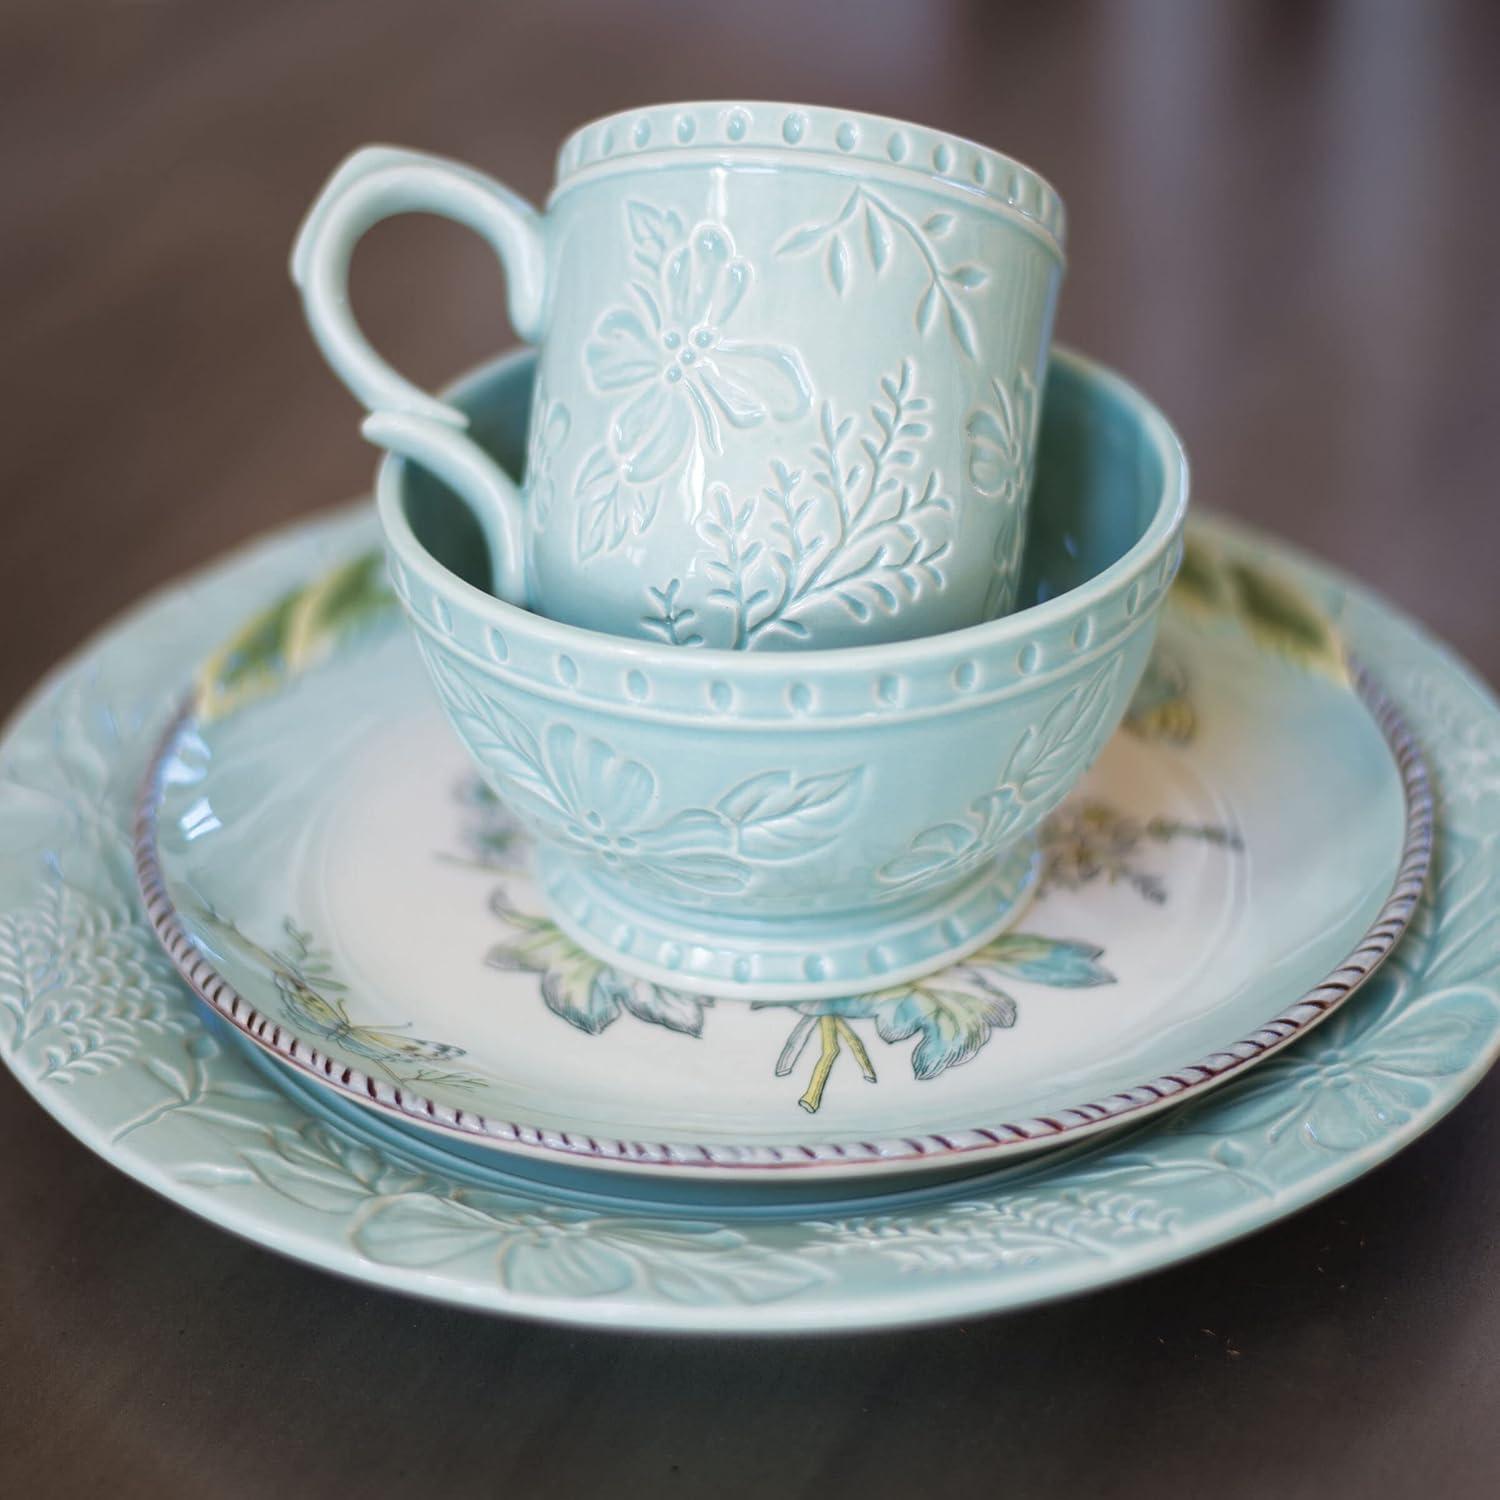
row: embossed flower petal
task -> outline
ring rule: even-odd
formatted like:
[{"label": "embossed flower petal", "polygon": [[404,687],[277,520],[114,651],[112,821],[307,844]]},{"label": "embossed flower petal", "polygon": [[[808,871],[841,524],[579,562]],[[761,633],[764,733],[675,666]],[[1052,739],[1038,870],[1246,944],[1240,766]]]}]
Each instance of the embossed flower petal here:
[{"label": "embossed flower petal", "polygon": [[407,1191],[426,1182],[424,1175],[403,1170],[391,1170],[391,1164],[372,1150],[317,1124],[296,1131],[283,1128],[272,1131],[269,1147],[253,1147],[242,1152],[242,1160],[267,1186],[293,1202],[325,1213],[351,1214],[376,1193]]},{"label": "embossed flower petal", "polygon": [[1006,494],[1016,486],[1021,472],[1020,454],[1007,424],[1003,425],[998,414],[987,409],[982,409],[970,415],[966,426],[969,442],[968,475],[971,485],[985,496],[996,497]]},{"label": "embossed flower petal", "polygon": [[[800,355],[791,346],[721,339],[715,350],[716,380],[746,393],[761,409],[780,422],[802,417],[810,408],[812,398],[811,383]],[[738,426],[747,425],[736,421],[726,405],[724,414]],[[719,393],[711,391],[716,401],[722,403]]]},{"label": "embossed flower petal", "polygon": [[628,389],[659,376],[664,368],[665,361],[656,332],[648,328],[640,316],[630,307],[617,307],[605,314],[597,325],[594,336],[585,347],[585,362],[594,384],[601,392]]},{"label": "embossed flower petal", "polygon": [[[1481,990],[1455,987],[1425,992],[1417,1006],[1407,1005],[1392,1013],[1381,1034],[1380,1064],[1385,1070],[1405,1076],[1431,1078],[1456,1074],[1472,1064],[1479,1037],[1493,1020],[1493,998]],[[1439,1008],[1443,1014],[1432,1018],[1424,1013]]]},{"label": "embossed flower petal", "polygon": [[451,1188],[444,1195],[437,1192],[413,1192],[376,1199],[356,1221],[350,1238],[361,1254],[378,1263],[416,1268],[435,1268],[474,1253],[493,1253],[514,1236],[527,1236],[535,1232],[522,1204],[498,1194]]},{"label": "embossed flower petal", "polygon": [[703,360],[698,364],[694,378],[732,427],[743,429],[753,427],[763,422],[769,414],[767,406],[754,391],[708,360]]},{"label": "embossed flower petal", "polygon": [[638,1279],[639,1270],[632,1256],[598,1236],[544,1233],[533,1236],[519,1235],[500,1246],[498,1261],[500,1280],[516,1290],[538,1296],[567,1298],[603,1296],[627,1291]]},{"label": "embossed flower petal", "polygon": [[666,323],[687,332],[707,322],[718,322],[734,311],[748,278],[748,266],[734,258],[733,245],[728,233],[714,224],[701,224],[694,228],[687,244],[668,256],[663,275]]},{"label": "embossed flower petal", "polygon": [[626,206],[628,231],[644,264],[651,267],[657,266],[669,247],[682,239],[685,229],[680,217],[673,209],[663,210],[639,200],[632,200]]},{"label": "embossed flower petal", "polygon": [[582,739],[569,725],[555,724],[545,734],[547,756],[560,795],[571,812],[590,827],[615,836],[634,830],[655,796],[655,776],[643,765],[620,756],[608,745],[596,739]]},{"label": "embossed flower petal", "polygon": [[1216,1137],[1232,1133],[1236,1135],[1268,1127],[1279,1134],[1281,1125],[1299,1110],[1300,1089],[1317,1071],[1314,1065],[1304,1060],[1299,1049],[1258,1064],[1251,1073],[1242,1074],[1214,1091],[1212,1095],[1184,1105],[1171,1118],[1170,1128],[1174,1134],[1194,1135],[1206,1132]]},{"label": "embossed flower petal", "polygon": [[1310,1090],[1312,1098],[1299,1127],[1310,1143],[1332,1150],[1344,1151],[1359,1147],[1392,1126],[1409,1118],[1430,1097],[1430,1087],[1416,1079],[1387,1073],[1377,1067],[1352,1070],[1321,1079]]},{"label": "embossed flower petal", "polygon": [[664,383],[654,381],[614,414],[610,437],[623,462],[623,473],[632,484],[648,483],[664,476],[680,458],[692,437],[692,415],[688,401],[668,390]]}]

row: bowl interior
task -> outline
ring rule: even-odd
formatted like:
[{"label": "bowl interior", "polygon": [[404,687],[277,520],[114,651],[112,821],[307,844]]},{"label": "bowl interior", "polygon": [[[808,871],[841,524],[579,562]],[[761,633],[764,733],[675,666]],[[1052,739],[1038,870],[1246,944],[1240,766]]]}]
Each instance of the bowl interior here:
[{"label": "bowl interior", "polygon": [[[1055,351],[1049,367],[1039,441],[1039,457],[1019,596],[1021,608],[1042,602],[1078,586],[1119,560],[1146,532],[1161,502],[1164,480],[1160,456],[1143,430],[1138,414],[1112,384],[1095,376],[1087,363],[1063,351]],[[466,583],[492,593],[490,565],[484,534],[466,502],[430,472],[410,463],[405,466],[404,512],[416,539],[432,558]],[[470,377],[450,397],[471,419],[471,435],[514,477],[522,475],[535,357],[528,351],[501,358]]]}]

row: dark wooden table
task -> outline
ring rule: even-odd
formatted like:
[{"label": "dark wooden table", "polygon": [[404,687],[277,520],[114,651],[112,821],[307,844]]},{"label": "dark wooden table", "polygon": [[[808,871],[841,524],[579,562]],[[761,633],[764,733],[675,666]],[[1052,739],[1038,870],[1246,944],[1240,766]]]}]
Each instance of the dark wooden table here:
[{"label": "dark wooden table", "polygon": [[[255,4],[0,4],[0,257],[6,545],[0,551],[0,707],[135,596],[243,538],[361,491],[373,468],[350,401],[313,351],[284,272],[299,214],[341,153],[374,138],[460,155],[540,197],[565,130],[599,112],[674,97],[801,98],[916,118],[1000,145],[1043,169],[1069,200],[1073,246],[1059,334],[1136,377],[1174,416],[1192,452],[1198,502],[1269,525],[1373,582],[1500,681],[1496,564],[1500,554],[1500,7],[1404,3],[823,3],[479,3],[468,0],[261,0]],[[590,1335],[481,1319],[352,1287],[228,1238],[117,1176],[54,1126],[5,1076],[0,1088],[0,1495],[225,1495],[1053,1495],[1492,1495],[1500,1467],[1500,1080],[1492,1080],[1417,1147],[1339,1196],[1246,1243],[1138,1284],[1018,1316],[904,1335],[767,1344]],[[358,261],[355,293],[372,334],[408,368],[433,382],[510,341],[490,254],[461,231],[422,220],[382,228]]]}]

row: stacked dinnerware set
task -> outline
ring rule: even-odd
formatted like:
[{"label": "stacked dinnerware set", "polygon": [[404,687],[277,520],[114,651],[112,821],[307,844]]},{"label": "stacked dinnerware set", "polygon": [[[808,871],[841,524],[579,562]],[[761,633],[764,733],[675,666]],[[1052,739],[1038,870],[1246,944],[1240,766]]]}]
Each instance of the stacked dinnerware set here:
[{"label": "stacked dinnerware set", "polygon": [[[583,127],[566,143],[545,214],[473,169],[386,147],[361,150],[334,175],[302,227],[292,264],[314,335],[384,449],[375,505],[270,542],[133,616],[39,697],[8,734],[0,819],[31,818],[31,851],[0,870],[11,962],[0,955],[12,1070],[88,1144],[175,1199],[270,1246],[370,1281],[474,1307],[611,1326],[743,1330],[875,1327],[1021,1305],[1163,1265],[1289,1213],[1412,1140],[1481,1077],[1500,1041],[1493,942],[1475,917],[1495,864],[1494,707],[1449,658],[1358,588],[1256,536],[1187,516],[1187,463],[1167,421],[1121,378],[1050,343],[1063,262],[1063,205],[1043,179],[1004,155],[921,127],[826,108],[704,102],[634,111]],[[345,282],[355,242],[379,220],[408,210],[448,215],[486,237],[504,265],[513,327],[537,352],[499,358],[438,399],[410,385],[372,351],[350,313]],[[1432,880],[1433,788],[1454,766],[1473,795],[1444,799],[1447,836],[1473,854]],[[118,739],[107,756],[87,742],[106,710]],[[142,908],[117,857],[127,835]]]}]

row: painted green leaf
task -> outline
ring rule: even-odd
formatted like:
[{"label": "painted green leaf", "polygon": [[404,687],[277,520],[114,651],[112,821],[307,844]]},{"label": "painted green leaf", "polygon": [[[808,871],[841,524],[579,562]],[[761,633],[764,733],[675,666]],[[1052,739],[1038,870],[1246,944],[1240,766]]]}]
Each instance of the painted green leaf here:
[{"label": "painted green leaf", "polygon": [[1227,563],[1226,571],[1236,587],[1241,616],[1254,637],[1264,646],[1303,664],[1342,679],[1347,675],[1343,649],[1330,623],[1311,601],[1292,585],[1239,559]]},{"label": "painted green leaf", "polygon": [[241,628],[204,663],[196,684],[196,711],[206,723],[223,717],[309,668],[364,627],[389,615],[395,598],[386,581],[383,557],[378,550],[359,555],[301,588],[289,591]]},{"label": "painted green leaf", "polygon": [[617,1019],[621,1011],[620,994],[607,982],[612,976],[598,961],[575,949],[573,954],[548,969],[542,977],[541,991],[544,1002],[552,1012],[578,1029],[590,1035],[598,1035]]},{"label": "painted green leaf", "polygon": [[281,672],[286,625],[297,596],[295,591],[285,595],[247,622],[234,636],[209,657],[200,670],[196,692],[196,711],[202,720],[209,723],[275,686]]},{"label": "painted green leaf", "polygon": [[1237,620],[1258,644],[1310,670],[1322,672],[1338,681],[1347,681],[1348,670],[1338,633],[1317,605],[1294,585],[1242,558],[1222,559],[1203,543],[1187,540],[1172,595],[1174,602]]},{"label": "painted green leaf", "polygon": [[382,554],[370,551],[331,571],[297,595],[286,622],[285,659],[286,671],[295,674],[316,662],[337,642],[345,641],[361,628],[393,608],[396,599],[388,582]]},{"label": "painted green leaf", "polygon": [[514,930],[514,937],[491,948],[487,961],[496,968],[541,974],[543,1000],[552,1012],[586,1034],[599,1035],[626,1010],[642,1021],[695,1037],[702,1034],[705,1009],[713,1003],[710,997],[680,992],[623,975],[578,948],[548,917],[527,914],[511,906],[502,890],[492,900],[492,910]]},{"label": "painted green leaf", "polygon": [[713,1003],[711,997],[682,992],[624,975],[613,969],[605,969],[596,984],[638,1019],[683,1034],[697,1037],[702,1035],[705,1009]]},{"label": "painted green leaf", "polygon": [[493,911],[514,930],[512,938],[491,948],[486,961],[493,967],[542,975],[541,991],[545,1003],[552,1012],[586,1034],[597,1035],[618,1018],[622,1007],[620,995],[603,981],[608,972],[603,964],[578,948],[549,918],[524,913],[509,905],[503,892],[497,892],[491,903]]},{"label": "painted green leaf", "polygon": [[873,1018],[880,1039],[893,1044],[915,1037],[920,1038],[912,1056],[913,1073],[920,1080],[931,1079],[970,1060],[988,1041],[994,1029],[1014,1026],[1017,1014],[1015,1002],[996,987],[987,987],[977,993],[960,989],[917,984],[870,995],[808,1005],[805,1009],[843,1018]]},{"label": "painted green leaf", "polygon": [[1173,586],[1173,601],[1209,610],[1220,611],[1231,607],[1232,598],[1227,580],[1216,557],[1201,544],[1189,537],[1184,540],[1183,554]]},{"label": "painted green leaf", "polygon": [[1056,939],[1023,933],[1006,933],[998,937],[964,961],[964,967],[980,972],[975,976],[985,980],[984,969],[992,969],[1009,977],[1059,987],[1090,987],[1115,983],[1115,975],[1098,962],[1104,951],[1100,946],[1074,940]]},{"label": "painted green leaf", "polygon": [[1151,656],[1125,715],[1124,727],[1144,740],[1183,745],[1191,743],[1197,732],[1197,714],[1193,703],[1190,677],[1183,662],[1168,650],[1159,645]]}]

